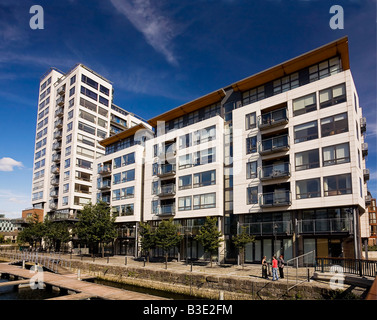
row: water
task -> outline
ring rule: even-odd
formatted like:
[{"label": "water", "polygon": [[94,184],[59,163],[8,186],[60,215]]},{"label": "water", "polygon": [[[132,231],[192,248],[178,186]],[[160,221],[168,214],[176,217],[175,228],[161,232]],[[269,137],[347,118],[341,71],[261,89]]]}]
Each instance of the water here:
[{"label": "water", "polygon": [[[32,290],[29,286],[22,288],[14,289],[14,286],[8,286],[4,287],[0,287],[0,300],[42,300],[60,296],[62,295],[58,292],[54,291],[49,291],[45,289],[38,289]],[[4,279],[0,279],[0,283],[9,282],[9,280]]]}]

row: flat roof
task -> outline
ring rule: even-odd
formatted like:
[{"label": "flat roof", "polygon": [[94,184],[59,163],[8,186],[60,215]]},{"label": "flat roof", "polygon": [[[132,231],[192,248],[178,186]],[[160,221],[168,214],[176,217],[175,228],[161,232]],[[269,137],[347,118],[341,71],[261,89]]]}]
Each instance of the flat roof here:
[{"label": "flat roof", "polygon": [[169,121],[193,111],[220,101],[225,97],[225,88],[231,88],[235,91],[245,91],[298,71],[304,68],[338,55],[341,57],[343,70],[348,70],[350,67],[348,47],[348,37],[346,36],[315,49],[294,58],[286,61],[275,66],[238,81],[230,85],[220,89],[187,103],[175,108],[148,120],[148,122],[152,127],[156,127],[158,121]]},{"label": "flat roof", "polygon": [[99,143],[103,146],[105,147],[120,140],[122,140],[134,135],[138,130],[142,130],[145,129],[153,133],[153,131],[142,123],[140,123],[130,128],[120,132],[117,134],[102,140]]}]

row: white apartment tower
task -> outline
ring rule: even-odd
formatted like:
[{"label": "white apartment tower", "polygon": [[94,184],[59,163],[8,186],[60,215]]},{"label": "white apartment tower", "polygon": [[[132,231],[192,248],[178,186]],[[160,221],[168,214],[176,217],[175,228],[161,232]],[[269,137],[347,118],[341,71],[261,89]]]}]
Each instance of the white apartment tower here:
[{"label": "white apartment tower", "polygon": [[44,208],[44,215],[48,214],[53,219],[75,219],[77,211],[81,209],[83,205],[91,201],[93,173],[93,161],[105,154],[105,148],[98,143],[100,141],[141,122],[141,119],[113,104],[113,88],[111,82],[82,64],[78,64],[65,74],[52,67],[41,79],[40,84],[33,175],[32,207]]}]

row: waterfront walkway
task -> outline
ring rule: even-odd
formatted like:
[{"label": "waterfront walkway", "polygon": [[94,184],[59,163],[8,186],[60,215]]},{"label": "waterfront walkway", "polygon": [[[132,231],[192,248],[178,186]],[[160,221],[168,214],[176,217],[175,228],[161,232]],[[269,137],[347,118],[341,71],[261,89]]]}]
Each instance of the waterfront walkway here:
[{"label": "waterfront walkway", "polygon": [[[52,286],[72,293],[70,294],[52,299],[65,300],[82,300],[92,298],[110,300],[165,300],[163,298],[141,293],[115,288],[84,281],[78,280],[76,274],[68,274],[62,275],[49,272],[43,272],[43,278],[39,279],[46,285]],[[23,268],[5,263],[0,263],[0,274],[8,274],[17,278],[30,279],[36,275],[35,273]],[[8,282],[9,285],[25,283],[24,279],[19,281],[12,281]]]}]

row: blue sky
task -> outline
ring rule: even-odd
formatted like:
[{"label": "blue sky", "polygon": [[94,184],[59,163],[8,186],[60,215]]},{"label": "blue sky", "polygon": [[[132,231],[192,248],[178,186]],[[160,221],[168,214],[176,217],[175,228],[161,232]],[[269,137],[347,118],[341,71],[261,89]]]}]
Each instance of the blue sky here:
[{"label": "blue sky", "polygon": [[[376,151],[377,128],[376,109],[376,0],[189,0],[170,1],[166,0],[128,0],[56,1],[0,0],[0,126],[2,133],[0,137],[0,213],[5,213],[9,217],[19,217],[23,208],[30,207],[33,160],[39,77],[50,67],[55,67],[65,72],[78,62],[86,65],[113,82],[115,93],[114,103],[147,119],[227,85],[347,35],[349,39],[351,68],[360,98],[360,103],[368,122],[366,139],[369,144],[369,154],[366,165],[371,169],[371,179],[368,186],[373,195],[377,196]],[[32,30],[29,25],[31,5],[40,4],[44,10],[44,30]],[[331,15],[329,9],[334,4],[342,5],[344,12],[344,30],[332,30],[329,25]]]}]

